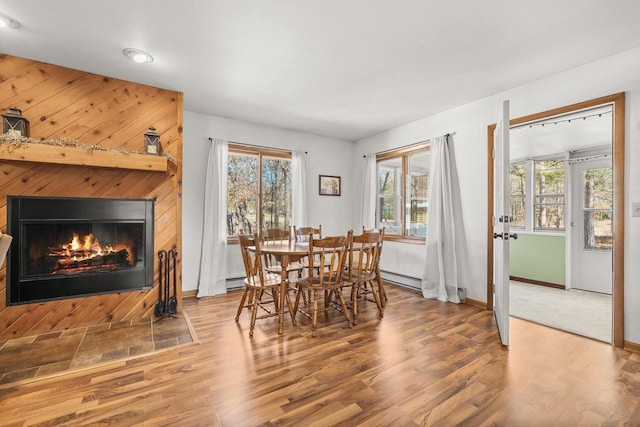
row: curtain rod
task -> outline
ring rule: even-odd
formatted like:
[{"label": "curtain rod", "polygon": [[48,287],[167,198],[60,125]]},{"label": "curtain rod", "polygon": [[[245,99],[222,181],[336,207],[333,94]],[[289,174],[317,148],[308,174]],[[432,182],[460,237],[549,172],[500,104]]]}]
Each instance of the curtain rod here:
[{"label": "curtain rod", "polygon": [[[296,150],[290,150],[278,148],[263,146],[252,144],[243,143],[232,141],[227,141],[228,143],[236,145],[244,146],[248,147],[265,149],[269,150],[286,152],[287,153],[291,153]],[[210,137],[209,136],[208,140],[212,143],[214,138]],[[304,151],[305,154],[308,154],[308,151]]]},{"label": "curtain rod", "polygon": [[[435,137],[431,137],[429,138],[424,140],[416,143],[413,143],[398,147],[396,147],[386,150],[379,152],[373,153],[376,155],[382,154],[393,151],[407,148],[424,143],[428,142]],[[447,137],[452,136],[456,134],[456,132],[450,132],[452,133],[447,133],[443,136]],[[363,157],[367,157],[367,155],[363,155]]]}]

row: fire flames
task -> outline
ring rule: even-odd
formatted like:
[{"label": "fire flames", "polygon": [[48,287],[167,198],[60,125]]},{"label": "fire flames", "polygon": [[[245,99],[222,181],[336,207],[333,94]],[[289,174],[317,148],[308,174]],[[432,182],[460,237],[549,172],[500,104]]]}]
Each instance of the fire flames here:
[{"label": "fire flames", "polygon": [[57,272],[82,271],[97,269],[116,269],[124,265],[135,265],[132,256],[133,252],[131,246],[123,244],[101,246],[99,240],[91,233],[82,237],[74,232],[72,237],[68,244],[63,244],[57,248],[49,248],[49,257],[55,259],[54,275]]}]

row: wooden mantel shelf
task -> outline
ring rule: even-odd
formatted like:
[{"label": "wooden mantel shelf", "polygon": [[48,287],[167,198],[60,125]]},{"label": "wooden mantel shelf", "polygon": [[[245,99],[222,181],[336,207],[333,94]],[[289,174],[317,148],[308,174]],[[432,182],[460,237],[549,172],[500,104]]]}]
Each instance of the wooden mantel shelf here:
[{"label": "wooden mantel shelf", "polygon": [[162,156],[94,150],[88,150],[81,148],[69,146],[58,146],[43,144],[32,144],[25,143],[18,145],[0,144],[0,160],[22,161],[59,164],[87,166],[151,171],[168,171],[168,166],[167,158]]}]

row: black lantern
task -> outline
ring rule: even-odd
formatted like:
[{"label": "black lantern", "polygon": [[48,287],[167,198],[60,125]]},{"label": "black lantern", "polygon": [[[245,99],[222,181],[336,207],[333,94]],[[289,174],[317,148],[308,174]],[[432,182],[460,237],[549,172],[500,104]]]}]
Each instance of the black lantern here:
[{"label": "black lantern", "polygon": [[14,107],[11,107],[7,113],[1,116],[3,117],[2,124],[3,133],[11,136],[22,137],[29,137],[29,124],[28,120],[21,115],[21,110]]},{"label": "black lantern", "polygon": [[149,154],[160,155],[160,146],[159,135],[154,127],[149,127],[147,132],[144,134],[145,144],[145,153]]}]

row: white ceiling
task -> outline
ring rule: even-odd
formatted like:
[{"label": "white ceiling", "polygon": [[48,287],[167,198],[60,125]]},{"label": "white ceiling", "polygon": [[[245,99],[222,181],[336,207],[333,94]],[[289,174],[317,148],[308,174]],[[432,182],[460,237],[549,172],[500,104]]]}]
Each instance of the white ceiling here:
[{"label": "white ceiling", "polygon": [[554,155],[563,155],[567,153],[605,147],[611,152],[613,141],[613,121],[612,106],[610,105],[593,108],[525,124],[511,128],[509,137],[510,145],[510,159],[514,161]]},{"label": "white ceiling", "polygon": [[[76,0],[0,0],[0,11],[21,22],[20,29],[0,29],[0,52],[183,92],[184,109],[350,140],[356,140],[612,54],[640,46],[640,0],[547,0],[525,1],[503,0],[468,1],[400,0],[119,0],[98,1]],[[120,53],[128,46],[145,50],[156,58],[152,64],[134,64]]]}]

